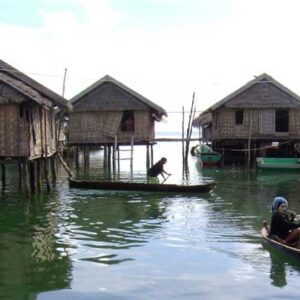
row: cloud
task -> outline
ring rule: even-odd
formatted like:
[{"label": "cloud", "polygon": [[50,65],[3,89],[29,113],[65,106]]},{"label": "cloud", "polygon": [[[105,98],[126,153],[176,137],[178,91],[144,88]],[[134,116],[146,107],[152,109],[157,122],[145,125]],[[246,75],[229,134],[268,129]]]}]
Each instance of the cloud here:
[{"label": "cloud", "polygon": [[[64,5],[58,6],[59,2],[50,1],[53,6],[51,10],[42,7],[38,10],[43,21],[41,27],[26,27],[0,23],[1,48],[0,52],[1,58],[26,73],[34,73],[34,78],[55,91],[61,94],[64,69],[68,68],[66,87],[66,97],[70,98],[103,76],[109,74],[169,111],[180,111],[184,104],[188,110],[193,92],[196,91],[196,105],[199,110],[203,110],[261,73],[266,72],[299,94],[297,79],[300,66],[298,58],[300,47],[297,37],[300,21],[297,16],[300,6],[299,1],[259,0],[245,1],[229,0],[211,2],[210,6],[193,6],[200,11],[197,19],[195,10],[192,18],[183,18],[180,23],[176,19],[181,14],[162,23],[159,27],[143,26],[138,22],[125,23],[130,18],[133,8],[121,9],[108,0],[75,0],[71,2],[63,0]],[[164,0],[156,3],[158,9],[164,5],[175,5],[180,0]],[[226,11],[221,15],[218,6],[226,7]],[[145,21],[150,22],[146,17],[151,11],[144,11]],[[219,13],[214,14],[214,6]]]}]

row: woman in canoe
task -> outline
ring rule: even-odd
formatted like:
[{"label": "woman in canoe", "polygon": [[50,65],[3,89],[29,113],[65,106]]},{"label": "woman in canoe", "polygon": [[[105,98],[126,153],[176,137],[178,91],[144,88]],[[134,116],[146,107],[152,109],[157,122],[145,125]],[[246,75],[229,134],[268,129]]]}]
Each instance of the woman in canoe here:
[{"label": "woman in canoe", "polygon": [[165,174],[169,176],[171,175],[164,170],[164,165],[167,161],[168,160],[164,157],[163,157],[149,169],[147,173],[149,181],[149,183],[152,183],[159,184],[159,179],[156,177],[160,174],[166,181],[166,179],[164,175]]},{"label": "woman in canoe", "polygon": [[285,244],[292,244],[298,241],[300,234],[300,223],[294,222],[295,213],[288,213],[287,209],[288,205],[288,201],[282,197],[275,197],[272,206],[272,215],[270,232],[269,236],[272,238],[277,239],[281,242]]}]

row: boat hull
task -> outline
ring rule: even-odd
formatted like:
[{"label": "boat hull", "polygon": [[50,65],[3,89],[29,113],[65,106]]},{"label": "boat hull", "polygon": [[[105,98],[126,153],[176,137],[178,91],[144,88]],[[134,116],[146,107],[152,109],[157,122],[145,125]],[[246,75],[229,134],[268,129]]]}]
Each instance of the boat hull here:
[{"label": "boat hull", "polygon": [[69,180],[69,186],[72,188],[96,189],[109,190],[137,191],[163,192],[169,192],[192,193],[204,193],[208,192],[214,188],[214,182],[210,182],[197,185],[187,185],[165,184],[156,184],[125,182],[111,182],[103,181],[81,180],[70,179]]},{"label": "boat hull", "polygon": [[268,237],[268,231],[264,226],[261,230],[261,234],[263,238],[263,240],[276,247],[284,250],[289,252],[300,256],[300,249],[283,244]]},{"label": "boat hull", "polygon": [[257,165],[257,167],[261,169],[271,169],[290,170],[299,170],[300,172],[300,162],[299,158],[265,158],[259,157],[256,159]]},{"label": "boat hull", "polygon": [[217,165],[219,162],[221,158],[221,154],[217,153],[202,153],[200,156],[201,160],[204,166],[205,165]]}]

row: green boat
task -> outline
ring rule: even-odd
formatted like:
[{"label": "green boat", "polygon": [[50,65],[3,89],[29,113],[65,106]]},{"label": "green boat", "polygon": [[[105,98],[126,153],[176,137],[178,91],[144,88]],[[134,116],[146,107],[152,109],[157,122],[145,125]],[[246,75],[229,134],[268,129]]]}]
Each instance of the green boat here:
[{"label": "green boat", "polygon": [[200,143],[200,144],[192,148],[192,155],[196,156],[202,163],[205,166],[211,166],[216,165],[220,162],[221,158],[221,154],[212,150],[209,146],[203,143]]},{"label": "green boat", "polygon": [[298,158],[278,158],[262,157],[258,157],[256,160],[257,166],[258,168],[263,169],[272,169],[291,170],[299,170],[300,172],[300,159]]}]

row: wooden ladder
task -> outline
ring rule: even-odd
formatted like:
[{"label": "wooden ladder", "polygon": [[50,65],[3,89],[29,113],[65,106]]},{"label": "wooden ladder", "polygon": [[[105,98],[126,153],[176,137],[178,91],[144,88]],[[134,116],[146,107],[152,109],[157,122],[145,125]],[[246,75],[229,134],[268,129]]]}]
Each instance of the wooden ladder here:
[{"label": "wooden ladder", "polygon": [[[130,149],[120,149],[120,144],[119,146],[117,136],[115,136],[114,149],[114,160],[118,162],[118,168],[120,171],[120,160],[130,160],[130,170],[132,175],[133,167],[133,159],[134,143],[134,139],[132,135],[131,138]],[[130,152],[130,153],[129,157],[126,157],[120,158],[120,151],[125,152]]]}]

